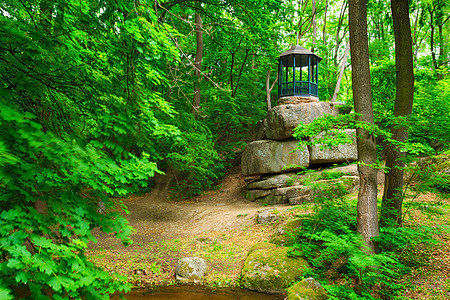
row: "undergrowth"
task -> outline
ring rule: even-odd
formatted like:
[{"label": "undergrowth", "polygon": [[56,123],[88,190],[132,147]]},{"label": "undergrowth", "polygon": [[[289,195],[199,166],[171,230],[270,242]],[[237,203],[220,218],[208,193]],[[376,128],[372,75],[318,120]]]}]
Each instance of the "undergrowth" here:
[{"label": "undergrowth", "polygon": [[311,266],[305,273],[303,277],[313,277],[321,283],[328,293],[331,299],[400,299],[401,291],[409,287],[402,278],[411,271],[411,267],[425,264],[429,254],[425,251],[418,255],[416,250],[419,246],[423,249],[428,249],[437,242],[432,235],[438,233],[438,229],[425,226],[420,226],[397,228],[381,228],[379,237],[375,238],[378,248],[378,252],[372,255],[356,230],[356,222],[357,211],[355,205],[351,204],[342,197],[332,199],[328,197],[321,200],[310,215],[302,215],[302,224],[292,235],[290,240],[292,241],[290,254],[294,256],[301,256],[307,259]]}]

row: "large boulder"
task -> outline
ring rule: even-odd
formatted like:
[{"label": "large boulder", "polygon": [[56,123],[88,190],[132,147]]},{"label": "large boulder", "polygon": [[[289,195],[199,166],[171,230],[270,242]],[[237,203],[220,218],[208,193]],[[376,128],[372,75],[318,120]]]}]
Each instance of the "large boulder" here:
[{"label": "large boulder", "polygon": [[340,110],[332,104],[334,103],[320,102],[309,102],[311,103],[286,104],[277,106],[270,110],[268,114],[266,129],[266,137],[275,140],[283,140],[292,137],[293,131],[301,122],[306,123],[310,123],[315,119],[321,117],[326,114],[337,115]]},{"label": "large boulder", "polygon": [[352,129],[348,129],[344,131],[353,142],[350,144],[342,144],[331,148],[326,148],[322,145],[315,145],[310,148],[310,164],[334,163],[351,162],[357,160],[356,130]]},{"label": "large boulder", "polygon": [[205,260],[201,258],[197,257],[186,257],[178,260],[176,271],[176,280],[181,283],[199,283],[205,272],[207,268],[207,264]]},{"label": "large boulder", "polygon": [[298,279],[302,274],[304,270],[308,267],[308,263],[303,258],[294,258],[288,256],[288,248],[282,247],[277,247],[276,245],[268,243],[260,243],[255,245],[250,249],[249,254],[245,261],[241,274],[241,283],[244,288],[260,292],[271,293],[284,293],[290,284]]},{"label": "large boulder", "polygon": [[287,300],[325,300],[329,298],[324,288],[320,284],[320,283],[313,278],[309,277],[311,278],[306,278],[292,286],[288,289],[287,294]]},{"label": "large boulder", "polygon": [[243,153],[241,160],[241,168],[243,175],[248,176],[253,175],[277,173],[286,172],[292,170],[297,170],[309,165],[309,150],[305,147],[294,152],[291,151],[296,148],[298,141],[296,140],[279,141],[265,140],[260,140],[248,144]]}]

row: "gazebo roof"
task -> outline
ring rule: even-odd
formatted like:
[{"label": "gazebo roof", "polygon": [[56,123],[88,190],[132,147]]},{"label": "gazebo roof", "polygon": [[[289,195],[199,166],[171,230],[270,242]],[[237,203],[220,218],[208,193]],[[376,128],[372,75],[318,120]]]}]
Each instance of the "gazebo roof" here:
[{"label": "gazebo roof", "polygon": [[[281,54],[280,55],[280,59],[281,57],[284,61],[286,58],[284,58],[284,57],[292,55],[311,55],[315,57],[318,62],[319,62],[323,59],[314,53],[298,45],[294,45],[288,50]],[[292,59],[288,59],[291,63]]]}]

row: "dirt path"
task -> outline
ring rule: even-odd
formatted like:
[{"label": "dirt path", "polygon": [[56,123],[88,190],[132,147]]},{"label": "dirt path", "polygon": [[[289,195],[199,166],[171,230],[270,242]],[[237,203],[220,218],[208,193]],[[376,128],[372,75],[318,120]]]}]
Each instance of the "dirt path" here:
[{"label": "dirt path", "polygon": [[[177,202],[168,199],[168,188],[174,176],[174,172],[169,170],[165,175],[156,175],[155,180],[155,186],[152,191],[141,197],[135,197],[123,201],[131,213],[126,218],[137,231],[131,236],[135,244],[179,238],[185,238],[197,235],[204,232],[231,230],[249,224],[255,224],[257,212],[263,208],[255,203],[247,201],[242,194],[245,184],[239,166],[230,170],[223,180],[221,190],[211,191],[193,200]],[[95,248],[101,248],[120,247],[119,242],[113,237],[97,232],[98,244],[91,246]]]}]

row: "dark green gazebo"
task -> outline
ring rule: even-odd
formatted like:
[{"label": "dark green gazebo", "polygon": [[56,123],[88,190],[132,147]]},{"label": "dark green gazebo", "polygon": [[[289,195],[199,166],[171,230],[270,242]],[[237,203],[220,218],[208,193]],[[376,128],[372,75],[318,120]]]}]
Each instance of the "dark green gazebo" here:
[{"label": "dark green gazebo", "polygon": [[278,81],[278,97],[291,96],[295,96],[308,97],[313,96],[318,97],[318,64],[323,59],[310,51],[298,45],[294,45],[290,49],[279,56]]}]

